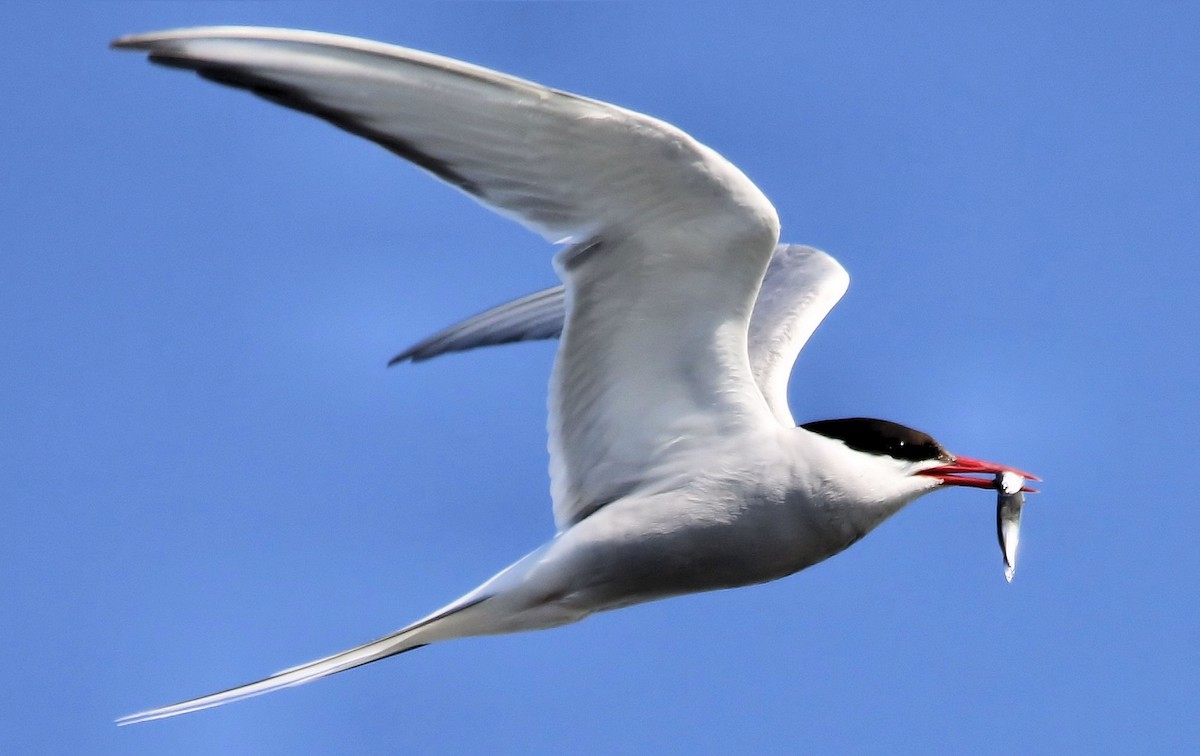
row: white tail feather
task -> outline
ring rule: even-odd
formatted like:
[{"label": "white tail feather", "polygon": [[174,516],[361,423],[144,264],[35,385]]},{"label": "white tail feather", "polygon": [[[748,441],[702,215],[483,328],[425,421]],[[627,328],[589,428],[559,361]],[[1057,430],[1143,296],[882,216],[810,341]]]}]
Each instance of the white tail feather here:
[{"label": "white tail feather", "polygon": [[298,685],[420,647],[434,641],[455,637],[453,633],[438,632],[438,626],[442,621],[487,601],[487,596],[476,597],[473,593],[431,615],[389,635],[351,649],[278,672],[267,678],[219,692],[175,704],[122,717],[116,721],[121,726],[170,717],[214,707],[275,691],[282,688]]},{"label": "white tail feather", "polygon": [[[180,715],[218,706],[308,682],[432,643],[449,639],[550,627],[583,618],[583,612],[561,612],[529,601],[521,595],[523,588],[530,588],[524,578],[555,542],[551,541],[502,571],[471,592],[425,617],[389,635],[345,651],[283,670],[263,679],[219,692],[120,718],[116,723],[121,726]],[[536,586],[531,594],[542,595]]]}]

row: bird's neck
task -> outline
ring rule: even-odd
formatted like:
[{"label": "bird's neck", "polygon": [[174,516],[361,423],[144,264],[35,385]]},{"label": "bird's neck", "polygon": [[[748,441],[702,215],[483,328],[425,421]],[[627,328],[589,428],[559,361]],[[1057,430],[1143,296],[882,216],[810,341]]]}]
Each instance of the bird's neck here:
[{"label": "bird's neck", "polygon": [[796,491],[796,500],[805,502],[813,516],[851,543],[861,537],[909,503],[936,487],[932,482],[908,474],[905,464],[889,457],[867,454],[850,449],[844,443],[795,427],[787,432],[788,455],[792,461],[790,487]]}]

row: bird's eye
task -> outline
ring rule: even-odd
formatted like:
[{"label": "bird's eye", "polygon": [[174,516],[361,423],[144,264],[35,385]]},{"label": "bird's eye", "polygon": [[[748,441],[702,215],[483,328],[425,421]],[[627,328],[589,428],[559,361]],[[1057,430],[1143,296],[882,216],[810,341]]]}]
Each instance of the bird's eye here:
[{"label": "bird's eye", "polygon": [[868,453],[888,455],[901,460],[920,461],[939,458],[944,452],[934,439],[924,433],[892,422],[866,418],[846,418],[813,422],[802,425],[806,429],[842,441],[851,448]]}]

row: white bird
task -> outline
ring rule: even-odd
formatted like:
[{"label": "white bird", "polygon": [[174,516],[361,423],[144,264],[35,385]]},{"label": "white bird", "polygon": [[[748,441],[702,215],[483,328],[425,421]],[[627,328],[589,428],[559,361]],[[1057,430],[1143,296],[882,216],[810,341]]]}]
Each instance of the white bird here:
[{"label": "white bird", "polygon": [[785,401],[788,372],[803,343],[844,291],[849,278],[831,257],[807,248],[783,246],[775,256],[780,285],[762,286],[780,230],[776,210],[751,181],[721,156],[671,125],[639,113],[428,53],[338,35],[279,29],[216,26],[121,37],[114,47],[147,51],[152,62],[185,69],[312,115],[377,143],[555,242],[571,241],[554,259],[564,285],[562,334],[551,378],[548,425],[553,509],[557,532],[549,542],[452,603],[383,638],[239,687],[122,718],[123,725],[187,713],[314,680],[440,640],[557,627],[601,611],[686,593],[748,585],[784,577],[844,550],[909,502],[944,485],[993,488],[993,475],[1013,468],[952,455],[925,433],[886,421],[854,418],[795,425]]}]

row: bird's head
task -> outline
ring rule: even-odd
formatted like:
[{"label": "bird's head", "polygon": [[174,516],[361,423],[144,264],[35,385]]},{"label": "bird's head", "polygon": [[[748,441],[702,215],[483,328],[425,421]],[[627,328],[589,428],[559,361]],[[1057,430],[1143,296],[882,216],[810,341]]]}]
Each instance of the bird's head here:
[{"label": "bird's head", "polygon": [[[811,422],[801,426],[806,430],[841,442],[850,449],[889,462],[888,466],[917,484],[915,493],[919,495],[942,485],[996,489],[995,475],[1004,472],[1015,473],[1035,482],[1041,478],[1008,466],[967,457],[953,455],[928,434],[893,422],[869,418],[844,418]],[[1032,488],[1026,487],[1022,491],[1035,492]]]}]

